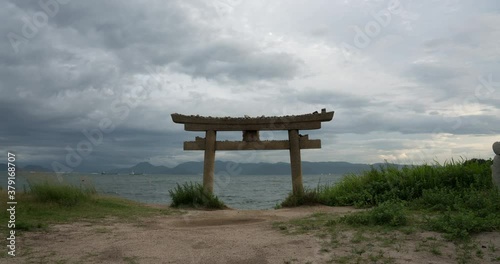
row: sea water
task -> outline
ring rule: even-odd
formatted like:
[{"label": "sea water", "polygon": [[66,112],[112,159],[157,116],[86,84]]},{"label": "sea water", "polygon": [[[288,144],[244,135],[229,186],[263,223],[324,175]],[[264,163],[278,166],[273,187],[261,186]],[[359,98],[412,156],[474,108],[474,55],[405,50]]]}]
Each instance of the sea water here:
[{"label": "sea water", "polygon": [[[93,186],[99,194],[113,195],[140,202],[154,204],[170,204],[171,200],[168,191],[174,189],[177,184],[192,182],[202,183],[203,175],[163,175],[159,174],[143,175],[118,175],[71,173],[57,178],[53,176],[52,182],[60,182],[78,186]],[[291,176],[287,175],[240,175],[230,176],[224,177],[215,177],[214,192],[225,204],[234,209],[271,209],[285,199],[292,189]],[[334,184],[341,179],[343,175],[329,174],[320,175],[303,175],[304,188],[315,188],[319,185]],[[29,189],[28,181],[34,183],[40,181],[46,181],[45,177],[40,177],[35,174],[24,174],[17,177],[16,190]],[[5,188],[3,181],[1,186]]]}]

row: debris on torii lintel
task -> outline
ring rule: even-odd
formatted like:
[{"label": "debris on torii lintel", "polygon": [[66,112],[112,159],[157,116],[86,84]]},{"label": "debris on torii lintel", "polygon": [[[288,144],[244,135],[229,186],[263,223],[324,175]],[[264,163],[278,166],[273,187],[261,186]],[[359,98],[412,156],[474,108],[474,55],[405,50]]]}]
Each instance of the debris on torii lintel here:
[{"label": "debris on torii lintel", "polygon": [[245,130],[242,132],[243,140],[243,141],[248,142],[256,142],[260,141],[259,135],[259,131],[255,130]]}]

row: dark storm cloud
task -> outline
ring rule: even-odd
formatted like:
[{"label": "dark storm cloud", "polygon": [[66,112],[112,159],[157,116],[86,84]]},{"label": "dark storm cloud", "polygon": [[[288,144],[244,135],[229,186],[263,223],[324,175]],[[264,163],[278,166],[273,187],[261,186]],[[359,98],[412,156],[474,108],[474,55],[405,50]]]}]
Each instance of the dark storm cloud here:
[{"label": "dark storm cloud", "polygon": [[[67,145],[75,145],[83,138],[82,130],[95,128],[102,117],[109,117],[109,106],[112,101],[126,97],[135,84],[132,76],[138,74],[149,74],[148,69],[160,66],[194,77],[209,79],[242,82],[267,79],[284,79],[293,78],[301,63],[290,54],[261,50],[256,43],[224,39],[219,36],[219,30],[193,16],[191,10],[180,1],[125,2],[121,1],[74,1],[49,7],[50,12],[44,9],[38,1],[9,1],[1,11],[2,22],[0,26],[1,36],[6,37],[11,32],[27,41],[10,43],[11,39],[5,38],[0,43],[0,93],[10,95],[0,97],[1,112],[8,117],[9,126],[0,129],[3,146],[43,148],[53,154],[62,155]],[[111,140],[127,134],[129,129],[140,126],[124,124],[118,128],[103,144],[110,150],[97,150],[90,159],[94,159],[102,153],[111,157],[114,149],[126,151],[128,156],[135,160],[142,156],[158,155],[170,147],[174,138],[162,136],[145,123],[140,130],[134,131],[135,140],[119,142]],[[138,117],[140,109],[131,109],[132,113],[125,122],[135,122],[142,125],[145,119]],[[33,20],[41,14],[47,15],[48,20],[38,28]],[[35,30],[32,36],[27,37],[23,30]],[[110,161],[114,158],[106,158],[101,163]],[[159,139],[166,144],[158,144]],[[153,112],[148,115],[160,115]]]},{"label": "dark storm cloud", "polygon": [[[23,101],[31,99],[40,100],[50,100],[54,97],[66,97],[65,91],[72,90],[78,92],[87,89],[103,90],[110,89],[116,94],[120,93],[129,81],[130,75],[141,73],[148,74],[148,68],[158,65],[167,66],[174,70],[196,77],[231,80],[241,82],[252,80],[291,78],[296,74],[300,63],[288,53],[262,51],[255,44],[229,40],[221,40],[216,30],[192,18],[188,10],[175,1],[164,2],[158,1],[145,4],[116,1],[106,2],[87,2],[73,1],[65,5],[59,5],[58,11],[54,16],[49,18],[47,25],[37,29],[37,35],[18,45],[19,53],[16,54],[8,41],[2,42],[0,69],[1,84],[0,91],[10,91],[11,100]],[[2,19],[7,22],[0,25],[2,36],[12,32],[21,35],[27,20],[44,11],[36,1],[13,1],[6,4],[9,7],[3,10]]]},{"label": "dark storm cloud", "polygon": [[289,79],[294,77],[298,70],[301,62],[293,58],[290,54],[265,52],[260,51],[246,44],[232,40],[226,40],[210,43],[186,56],[181,60],[176,68],[193,76],[197,76],[207,78],[219,77],[224,79],[247,80],[253,80],[272,79],[276,78],[281,79]]},{"label": "dark storm cloud", "polygon": [[[276,78],[288,78],[297,72],[298,63],[290,54],[261,51],[254,43],[246,43],[230,40],[222,40],[217,30],[191,17],[189,10],[181,5],[179,1],[152,1],[147,3],[112,1],[108,2],[92,1],[73,1],[68,4],[60,7],[60,11],[49,21],[50,32],[40,32],[39,34],[54,34],[38,47],[37,51],[41,53],[39,62],[55,62],[54,64],[67,64],[69,58],[84,63],[88,56],[99,55],[94,49],[100,50],[103,55],[109,55],[108,63],[118,64],[121,72],[145,72],[145,65],[163,65],[176,64],[181,66],[174,69],[206,78],[216,78],[222,75],[228,78],[238,80]],[[37,2],[15,2],[22,11],[37,12]],[[64,49],[65,45],[79,50]],[[105,65],[95,65],[96,71]],[[53,46],[63,45],[60,49]],[[23,24],[19,21],[18,29]],[[46,60],[49,55],[53,60]]]}]

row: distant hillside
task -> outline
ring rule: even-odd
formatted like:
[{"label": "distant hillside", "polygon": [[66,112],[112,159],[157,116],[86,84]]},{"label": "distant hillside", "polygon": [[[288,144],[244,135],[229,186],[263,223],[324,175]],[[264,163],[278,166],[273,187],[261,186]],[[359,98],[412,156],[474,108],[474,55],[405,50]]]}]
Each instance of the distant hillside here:
[{"label": "distant hillside", "polygon": [[[215,169],[216,173],[226,171],[230,173],[235,173],[250,175],[290,175],[290,164],[282,162],[276,163],[242,163],[222,161],[215,161]],[[148,162],[142,162],[128,168],[112,169],[106,171],[107,173],[128,174],[132,173],[155,174],[186,175],[194,175],[203,173],[203,162],[190,162],[182,163],[172,168],[164,166],[157,166],[153,165]],[[370,169],[371,165],[365,164],[358,164],[346,162],[312,162],[302,161],[302,170],[304,174],[335,174],[358,173]],[[18,169],[18,171],[23,171],[50,172],[51,170],[45,167],[37,165],[28,165]],[[7,171],[7,164],[0,163],[0,171]],[[372,165],[377,168],[384,163],[377,163]],[[403,165],[395,165],[400,167]]]},{"label": "distant hillside", "polygon": [[133,172],[136,173],[157,174],[171,174],[170,171],[171,169],[167,167],[163,166],[155,166],[151,164],[148,162],[141,162],[136,165],[129,168],[116,169],[107,171],[107,172],[123,174],[128,174]]},{"label": "distant hillside", "polygon": [[[175,167],[171,169],[171,173],[174,174],[199,174],[203,172],[203,162],[188,162],[177,165],[176,167]],[[215,165],[216,168],[221,167],[221,162],[216,160]]]},{"label": "distant hillside", "polygon": [[[23,167],[18,167],[17,166],[16,171],[30,171],[43,172],[47,172],[51,171],[51,170],[42,166],[36,165],[27,165]],[[8,167],[7,164],[3,163],[0,163],[0,171],[7,171]]]},{"label": "distant hillside", "polygon": [[358,164],[346,162],[302,162],[303,173],[312,174],[334,173],[335,174],[358,173],[365,171],[370,169],[370,165],[366,164]]},{"label": "distant hillside", "polygon": [[[218,172],[226,171],[231,172],[231,171],[238,172],[241,174],[254,175],[286,175],[290,174],[290,164],[282,162],[276,163],[240,163],[221,161],[215,161],[215,171]],[[114,169],[105,171],[109,173],[128,174],[134,172],[134,173],[155,174],[167,174],[184,175],[203,174],[203,162],[188,162],[180,164],[172,168],[170,168],[163,166],[155,166],[147,162],[142,162],[129,168]],[[302,162],[302,169],[304,174],[326,174],[330,173],[335,174],[358,173],[370,169],[370,165],[366,164],[357,164],[346,162]],[[380,164],[374,164],[375,168]]]}]

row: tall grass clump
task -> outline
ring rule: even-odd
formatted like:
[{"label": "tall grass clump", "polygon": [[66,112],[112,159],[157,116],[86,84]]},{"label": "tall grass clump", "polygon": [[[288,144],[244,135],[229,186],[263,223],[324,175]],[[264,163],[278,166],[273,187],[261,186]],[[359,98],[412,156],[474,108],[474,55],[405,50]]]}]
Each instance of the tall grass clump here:
[{"label": "tall grass clump", "polygon": [[30,184],[30,192],[34,199],[40,202],[49,203],[54,203],[65,206],[74,206],[85,201],[89,201],[92,195],[96,194],[95,188],[91,187],[85,187],[85,188],[68,185],[56,184],[50,184],[47,182],[40,184]]},{"label": "tall grass clump", "polygon": [[173,190],[169,190],[169,193],[172,200],[171,206],[176,208],[179,207],[205,208],[210,209],[223,209],[227,206],[216,196],[206,191],[201,184],[189,182],[182,185],[177,184],[177,185]]},{"label": "tall grass clump", "polygon": [[293,207],[305,205],[315,205],[322,204],[322,200],[321,202],[319,195],[321,186],[316,187],[318,188],[312,189],[306,189],[301,193],[297,195],[290,193],[285,200],[281,203],[281,207]]}]

